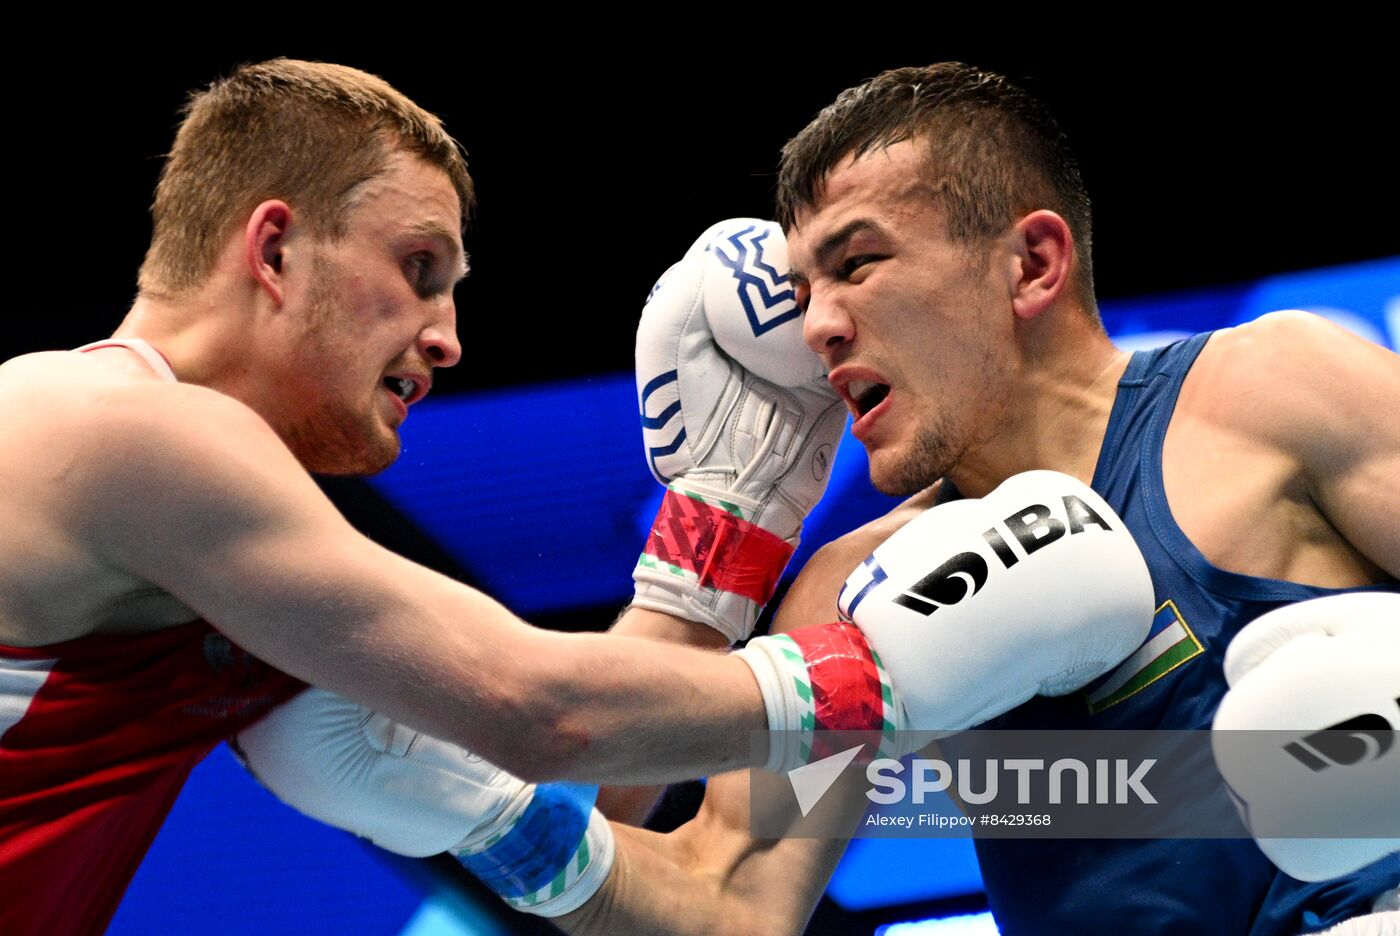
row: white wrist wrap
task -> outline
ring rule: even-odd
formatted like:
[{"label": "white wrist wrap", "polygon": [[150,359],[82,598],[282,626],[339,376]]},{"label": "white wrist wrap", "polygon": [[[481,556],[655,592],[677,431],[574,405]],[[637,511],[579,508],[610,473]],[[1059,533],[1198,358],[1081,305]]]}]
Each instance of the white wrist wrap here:
[{"label": "white wrist wrap", "polygon": [[781,772],[795,768],[806,762],[799,755],[799,730],[805,712],[810,723],[814,718],[810,693],[805,704],[797,692],[792,660],[786,659],[783,645],[775,638],[756,638],[735,654],[749,666],[758,683],[764,704],[770,738],[769,755],[762,769],[773,772]]},{"label": "white wrist wrap", "polygon": [[249,771],[285,803],[312,817],[370,840],[389,851],[417,858],[449,851],[515,908],[548,917],[564,914],[582,905],[607,880],[616,850],[609,824],[592,806],[591,794],[565,784],[529,785],[464,749],[413,730],[332,693],[312,687],[238,735],[237,746]]}]

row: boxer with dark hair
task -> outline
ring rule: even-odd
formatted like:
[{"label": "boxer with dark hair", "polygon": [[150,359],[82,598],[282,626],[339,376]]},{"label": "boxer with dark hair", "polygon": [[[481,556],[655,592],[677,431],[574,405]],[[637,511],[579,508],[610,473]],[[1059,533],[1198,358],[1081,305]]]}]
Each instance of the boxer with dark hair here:
[{"label": "boxer with dark hair", "polygon": [[[976,722],[1007,728],[1209,728],[1219,707],[1224,727],[1327,727],[1341,711],[1393,697],[1399,540],[1381,505],[1400,500],[1400,404],[1397,358],[1315,317],[1293,312],[1132,356],[1113,348],[1098,319],[1090,270],[1088,201],[1065,139],[1041,105],[997,74],[945,63],[888,72],[844,93],[786,146],[777,202],[807,342],[848,405],[878,488],[914,496],[893,513],[822,548],[798,577],[774,619],[776,633],[832,615],[847,574],[856,594],[865,557],[919,552],[949,524],[947,511],[1050,467],[1090,486],[1127,525],[1146,559],[1159,623],[1141,649],[1112,650],[1123,664],[1074,691],[1043,671],[1027,684],[1017,678],[1040,627],[948,638],[962,667],[985,654],[1005,664],[961,675],[950,692]],[[1365,915],[1394,901],[1400,865],[1387,840],[1262,842],[1287,877],[1252,842],[1221,840],[1079,841],[994,839],[976,843],[992,910],[1008,932],[1223,932],[1289,934],[1335,925],[1356,934],[1378,931],[1382,918]],[[599,893],[560,921],[571,933],[794,933],[803,927],[844,846],[814,838],[758,842],[749,836],[747,774],[712,777],[698,818],[668,836],[616,826],[616,863]],[[1395,807],[1394,756],[1375,765],[1368,796],[1324,796],[1327,776],[1291,790],[1242,789],[1261,809]],[[692,250],[659,286],[639,337],[639,386],[651,387],[655,304],[687,316],[711,294]],[[331,821],[371,834],[388,805],[344,792],[312,798],[276,777],[308,747],[284,741],[263,746],[270,779],[298,806],[339,801]],[[931,626],[931,646],[889,662],[899,685],[949,683]],[[1069,616],[1063,628],[1084,652],[1103,626]],[[1292,690],[1305,671],[1327,687],[1326,699]],[[732,244],[765,238],[773,264],[778,233],[731,234]],[[854,615],[883,618],[878,587]],[[1097,583],[1116,579],[1095,560],[1088,571]],[[703,236],[696,248],[728,250]],[[802,370],[797,358],[768,367]]]},{"label": "boxer with dark hair", "polygon": [[[955,62],[889,71],[841,94],[784,148],[776,196],[807,340],[846,401],[877,488],[914,497],[893,513],[821,549],[799,576],[776,616],[775,630],[831,613],[843,579],[882,543],[933,504],[984,496],[1020,471],[1051,468],[1087,483],[1121,515],[1147,559],[1157,606],[1176,639],[1149,642],[1114,671],[1070,695],[1032,699],[985,723],[988,727],[1072,729],[1210,729],[1218,707],[1230,727],[1326,728],[1330,713],[1394,701],[1400,536],[1390,507],[1400,498],[1400,363],[1395,355],[1314,316],[1290,311],[1151,351],[1129,354],[1112,346],[1097,317],[1091,273],[1088,201],[1064,137],[1042,106],[1001,76]],[[988,839],[976,843],[992,912],[1006,933],[1193,932],[1292,934],[1338,924],[1351,933],[1380,932],[1372,905],[1394,907],[1400,860],[1385,840],[1265,843],[1290,878],[1247,840],[1072,841]],[[755,843],[747,835],[747,784],[741,776],[712,779],[699,817],[671,836],[621,835],[616,884],[604,888],[579,933],[800,931],[843,847],[808,839]],[[1369,797],[1258,795],[1261,803],[1341,809],[1396,800],[1394,751],[1373,771]],[[1257,618],[1229,669],[1235,700],[1227,707],[1226,647]],[[1305,670],[1317,688],[1305,697],[1295,687]],[[1310,724],[1281,724],[1302,710],[1312,712]]]},{"label": "boxer with dark hair", "polygon": [[[1294,727],[1384,697],[1398,638],[1394,576],[1340,536],[1294,543],[1283,534],[1299,517],[1272,518],[1261,481],[1282,482],[1283,455],[1205,392],[1170,405],[1186,376],[1273,382],[1251,342],[1298,355],[1296,329],[1327,347],[1337,362],[1354,353],[1364,386],[1350,405],[1371,438],[1332,428],[1352,448],[1357,484],[1382,495],[1394,486],[1394,440],[1370,400],[1398,395],[1394,357],[1304,315],[1283,316],[1133,358],[1116,352],[1078,296],[1065,300],[1075,243],[1061,219],[1044,210],[974,248],[943,235],[936,210],[923,201],[922,156],[906,146],[846,161],[825,182],[837,197],[800,210],[794,233],[798,298],[807,302],[806,336],[846,398],[880,487],[916,490],[930,471],[942,478],[887,516],[821,549],[794,582],[773,622],[777,634],[832,614],[836,600],[876,637],[902,587],[895,570],[950,553],[940,539],[960,523],[980,532],[1006,511],[1002,492],[1038,484],[1037,463],[1079,474],[1077,495],[1129,526],[1148,559],[1149,607],[1159,609],[1151,640],[1105,649],[1096,641],[1121,636],[1067,608],[1130,572],[1109,567],[1137,545],[1115,538],[1076,569],[1053,573],[1075,593],[1055,602],[1044,579],[1011,587],[1007,606],[1033,608],[1036,621],[990,632],[954,621],[961,603],[920,624],[929,644],[889,665],[900,682],[947,688],[940,727],[1208,728],[1230,680],[1226,727],[1260,726],[1260,711],[1284,712],[1270,727]],[[1384,919],[1366,912],[1391,906],[1400,869],[1384,838],[1321,843],[1302,839],[1260,843],[1291,877],[1281,874],[1247,841],[979,841],[992,910],[1009,932],[1181,931],[1292,933],[1341,921],[1339,932],[1368,933]],[[800,932],[845,844],[806,838],[759,842],[750,837],[748,776],[711,777],[699,817],[668,836],[616,825],[614,867],[599,891],[557,922],[576,934]],[[460,808],[434,794],[434,775],[416,759],[376,756],[311,705],[305,713],[286,710],[249,732],[253,769],[292,805],[397,849],[425,811],[448,838],[476,835],[495,808]],[[656,317],[715,317],[714,288],[736,245],[763,243],[762,262],[786,271],[778,230],[743,220],[715,225],[657,286],[638,335],[639,387],[654,385]],[[1242,495],[1233,518],[1274,528],[1235,530],[1194,513],[1190,529],[1247,571],[1226,571],[1201,554],[1176,522],[1175,475],[1162,479],[1184,427],[1186,454],[1221,436],[1242,449],[1228,452],[1236,470],[1270,470],[1221,492],[1212,477],[1191,476],[1207,498]],[[1239,787],[1259,807],[1396,808],[1392,761],[1379,762],[1348,798],[1323,796],[1328,779],[1264,791]],[[349,750],[396,780],[397,795],[376,794],[342,768]],[[1107,675],[1066,685],[1054,667],[1071,671],[1094,652],[1127,661]],[[1395,544],[1363,521],[1351,531],[1389,565]],[[1291,690],[1310,666],[1331,682],[1326,698]],[[481,764],[456,773],[457,784],[500,779],[496,769]],[[754,367],[798,373],[810,363],[792,353]],[[987,374],[954,359],[955,350],[1002,366]],[[872,554],[889,578],[871,591],[865,558]],[[1000,596],[1010,584],[989,582],[966,610]],[[680,375],[717,366],[703,358],[677,364]],[[408,854],[456,845],[416,838]],[[955,415],[960,408],[991,421],[991,432]],[[1250,373],[1229,375],[1221,347]],[[419,736],[425,753],[439,743]]]}]

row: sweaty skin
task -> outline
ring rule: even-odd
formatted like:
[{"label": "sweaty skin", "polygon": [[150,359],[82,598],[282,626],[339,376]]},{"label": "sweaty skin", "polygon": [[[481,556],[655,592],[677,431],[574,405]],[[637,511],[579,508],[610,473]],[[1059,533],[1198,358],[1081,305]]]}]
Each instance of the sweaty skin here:
[{"label": "sweaty skin", "polygon": [[[890,492],[947,475],[970,497],[984,494],[1009,475],[1034,467],[1056,469],[1090,482],[1126,359],[1085,313],[1071,282],[1075,263],[1067,226],[1048,211],[1026,216],[991,247],[985,267],[973,263],[945,238],[937,207],[910,198],[912,144],[897,144],[836,168],[813,209],[801,214],[788,242],[810,347],[825,358],[835,384],[861,379],[890,384],[886,410],[857,431],[870,456],[873,482]],[[1166,435],[1162,461],[1166,495],[1177,524],[1211,564],[1233,572],[1334,588],[1393,583],[1400,574],[1400,531],[1380,505],[1400,502],[1400,424],[1389,415],[1400,410],[1400,358],[1313,315],[1280,312],[1217,334],[1207,343],[1185,380]],[[697,818],[672,834],[659,835],[619,826],[617,867],[598,897],[561,922],[570,933],[798,933],[803,929],[846,845],[842,840],[755,841],[748,836],[748,778],[738,773],[712,778]],[[880,543],[935,499],[930,487],[881,518],[822,548],[801,572],[775,618],[774,631],[834,619],[836,597],[846,576]]]}]

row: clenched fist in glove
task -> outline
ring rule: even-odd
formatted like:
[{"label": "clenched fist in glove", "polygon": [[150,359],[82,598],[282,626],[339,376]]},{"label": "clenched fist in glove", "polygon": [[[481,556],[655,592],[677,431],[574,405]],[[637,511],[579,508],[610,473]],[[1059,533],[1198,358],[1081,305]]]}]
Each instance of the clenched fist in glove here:
[{"label": "clenched fist in glove", "polygon": [[[805,628],[751,641],[741,655],[754,671],[764,695],[770,729],[791,729],[770,754],[770,769],[789,769],[811,756],[811,729],[891,731],[906,728],[934,731],[967,729],[1039,695],[1062,695],[1077,690],[1127,658],[1148,635],[1155,605],[1151,580],[1144,559],[1120,518],[1097,494],[1077,479],[1052,471],[1033,471],[1010,477],[986,497],[941,504],[916,517],[882,544],[847,580],[839,598],[839,610],[853,622]],[[895,744],[882,752],[895,756],[904,752]],[[865,673],[864,689],[852,673]]]},{"label": "clenched fist in glove", "polygon": [[748,636],[798,542],[804,518],[823,493],[847,412],[825,379],[822,362],[802,343],[800,314],[788,282],[785,240],[778,225],[753,219],[734,219],[712,226],[656,284],[644,310],[636,339],[637,380],[647,458],[654,476],[669,488],[635,572],[635,605],[710,624],[734,642]]},{"label": "clenched fist in glove", "polygon": [[[1283,872],[1304,881],[1320,881],[1350,873],[1400,848],[1400,836],[1393,834],[1400,822],[1400,593],[1358,592],[1324,597],[1284,606],[1254,619],[1236,635],[1227,650],[1223,667],[1230,687],[1215,716],[1212,736],[1216,760],[1262,850]],[[1336,838],[1270,836],[1269,831],[1332,831]],[[1351,831],[1368,837],[1339,837]]]}]

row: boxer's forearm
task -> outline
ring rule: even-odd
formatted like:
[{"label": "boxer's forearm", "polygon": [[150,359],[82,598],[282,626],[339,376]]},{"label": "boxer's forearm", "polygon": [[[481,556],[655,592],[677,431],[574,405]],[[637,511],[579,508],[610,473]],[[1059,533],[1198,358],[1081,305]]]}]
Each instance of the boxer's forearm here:
[{"label": "boxer's forearm", "polygon": [[[732,869],[703,863],[704,842],[687,843],[685,850],[666,840],[672,837],[616,825],[617,858],[605,886],[579,910],[552,921],[571,936],[610,936],[619,932],[637,936],[748,936],[757,932],[777,936],[801,933],[810,912],[810,906],[799,908],[794,903],[775,894],[786,881],[799,891],[810,890],[796,868],[770,869],[764,893],[754,893],[752,877],[743,886]],[[743,874],[752,876],[758,869],[744,867]]]},{"label": "boxer's forearm", "polygon": [[[529,627],[488,596],[380,550],[371,563],[342,562],[360,572],[352,586],[319,596],[315,581],[265,597],[266,612],[296,619],[298,626],[241,633],[250,650],[314,684],[346,696],[405,725],[473,751],[528,780],[577,779],[603,783],[642,784],[680,780],[736,768],[748,759],[749,732],[766,727],[763,703],[750,670],[742,661],[708,651],[660,646],[653,640],[594,634],[563,634]],[[415,597],[411,604],[398,599],[405,589]],[[328,608],[345,615],[330,622]]]},{"label": "boxer's forearm", "polygon": [[[367,570],[361,581],[364,616],[372,620],[320,643],[321,652],[311,660],[329,678],[310,679],[415,728],[473,751],[530,781],[569,779],[632,785],[671,782],[736,769],[748,761],[751,732],[767,727],[762,698],[749,666],[725,654],[673,646],[659,647],[655,640],[603,634],[564,634],[528,626],[488,596],[392,556],[384,563],[398,566],[395,586],[409,585],[419,599],[412,610],[397,606],[391,593],[374,586]],[[650,611],[628,614],[652,630],[666,623]],[[409,680],[397,671],[406,661],[394,659],[407,647],[421,648],[408,663]],[[282,596],[287,605],[305,601],[303,591]],[[310,613],[301,619],[304,631],[315,616]]]},{"label": "boxer's forearm", "polygon": [[517,656],[521,716],[506,758],[519,763],[506,765],[531,779],[574,779],[623,784],[663,783],[733,770],[747,764],[751,732],[766,728],[763,701],[748,665],[728,655],[676,647],[658,648],[654,641],[614,635],[564,635],[534,631],[532,645]]},{"label": "boxer's forearm", "polygon": [[[392,556],[398,590],[408,584],[419,599],[414,614],[394,605],[389,592],[373,588],[367,569],[360,588],[377,593],[364,601],[379,624],[354,628],[364,641],[325,641],[315,663],[324,667],[328,655],[353,657],[335,672],[340,684],[316,681],[403,723],[466,748],[530,781],[570,779],[631,785],[672,782],[735,769],[748,763],[751,732],[767,727],[762,698],[749,666],[728,655],[684,647],[659,647],[656,640],[608,634],[563,634],[527,626],[491,597]],[[687,630],[687,624],[650,611],[629,611],[622,627],[654,635]],[[411,661],[413,679],[365,679],[397,661],[383,651],[408,645],[425,648]],[[286,594],[288,603],[301,599],[301,594]]]},{"label": "boxer's forearm", "polygon": [[[611,634],[650,639],[665,644],[672,644],[724,652],[728,644],[727,637],[708,625],[678,618],[646,609],[628,608],[609,630]],[[631,825],[642,825],[653,812],[665,790],[665,785],[606,786],[600,790],[596,806],[609,819]]]}]

